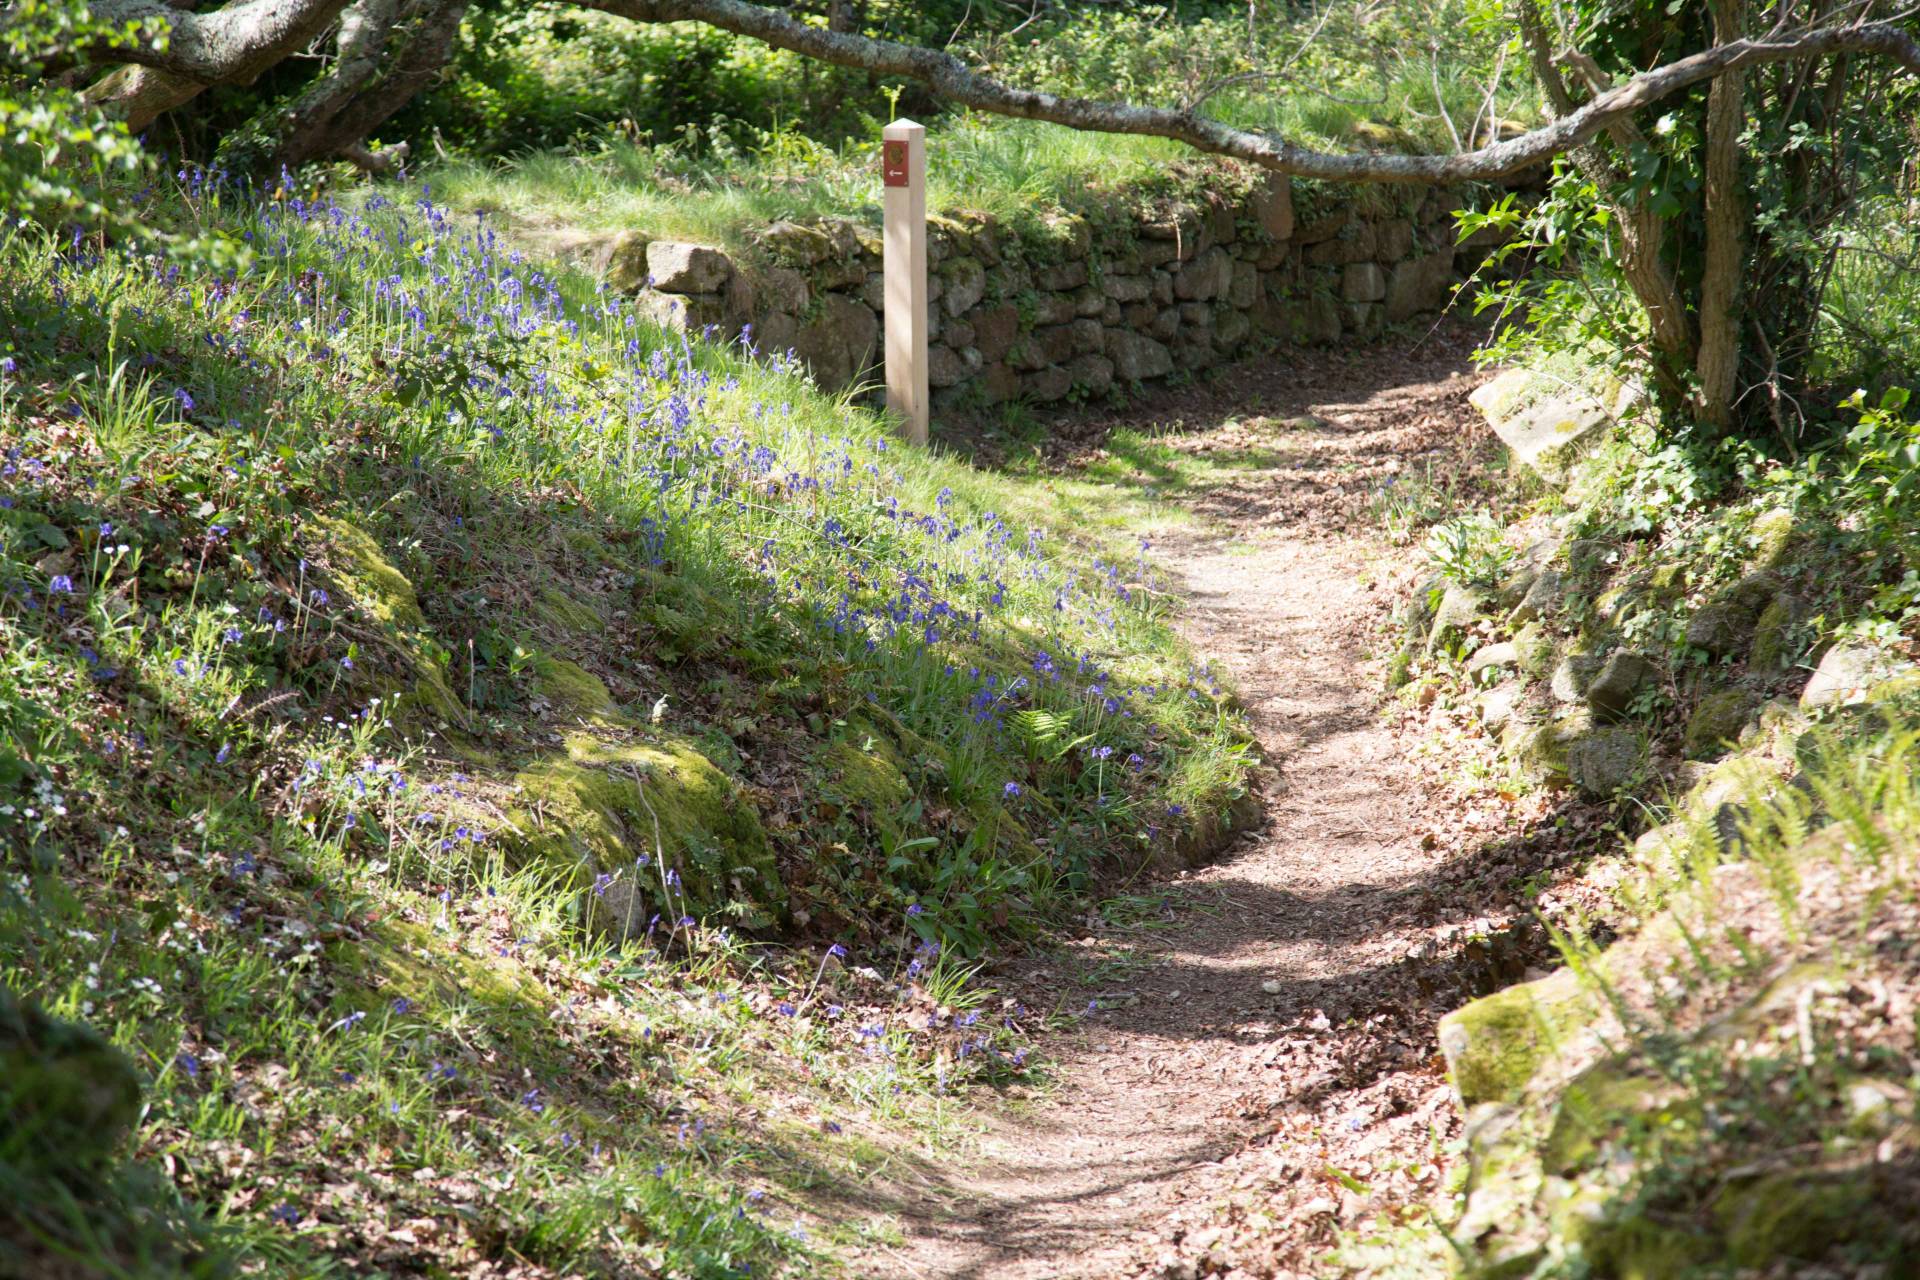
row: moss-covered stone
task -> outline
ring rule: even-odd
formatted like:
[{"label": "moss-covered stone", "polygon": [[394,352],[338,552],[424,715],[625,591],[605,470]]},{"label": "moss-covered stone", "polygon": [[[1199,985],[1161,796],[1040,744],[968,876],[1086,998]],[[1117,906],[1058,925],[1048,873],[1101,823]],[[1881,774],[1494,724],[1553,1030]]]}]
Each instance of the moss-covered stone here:
[{"label": "moss-covered stone", "polygon": [[1776,508],[1763,513],[1756,518],[1749,530],[1754,550],[1750,563],[1754,570],[1770,570],[1780,568],[1787,560],[1793,544],[1796,525],[1794,513],[1783,508]]},{"label": "moss-covered stone", "polygon": [[0,985],[0,1114],[4,1114],[8,1137],[6,1152],[10,1164],[49,1171],[90,1168],[107,1160],[125,1136],[139,1113],[140,1081],[129,1059],[91,1027],[50,1016],[38,1004],[20,1000]]},{"label": "moss-covered stone", "polygon": [[1524,595],[1509,613],[1509,625],[1519,626],[1560,613],[1567,607],[1568,587],[1565,575],[1553,569],[1543,569],[1531,581]]},{"label": "moss-covered stone", "polygon": [[1533,679],[1546,679],[1555,664],[1556,651],[1553,639],[1538,621],[1525,623],[1514,635],[1512,640],[1521,672]]},{"label": "moss-covered stone", "polygon": [[1620,724],[1597,728],[1571,737],[1566,743],[1564,751],[1568,779],[1588,797],[1596,799],[1610,798],[1629,787],[1640,775],[1647,752],[1647,739],[1640,730],[1630,725]]},{"label": "moss-covered stone", "polygon": [[1596,1003],[1572,970],[1562,969],[1543,979],[1510,987],[1472,1002],[1441,1019],[1439,1043],[1448,1065],[1449,1077],[1464,1107],[1490,1102],[1517,1102],[1540,1067],[1570,1035],[1590,1024],[1596,1013]]},{"label": "moss-covered stone", "polygon": [[376,541],[363,529],[344,520],[322,517],[316,521],[327,539],[329,569],[354,602],[386,630],[389,642],[408,669],[408,681],[392,691],[392,706],[398,711],[421,710],[458,726],[467,724],[467,711],[446,681],[446,654],[431,640],[412,582],[386,559]]},{"label": "moss-covered stone", "polygon": [[553,587],[543,587],[535,610],[538,616],[549,625],[565,632],[597,634],[605,630],[605,621],[596,610]]},{"label": "moss-covered stone", "polygon": [[1485,612],[1490,602],[1486,594],[1474,588],[1452,583],[1447,587],[1434,614],[1428,635],[1428,651],[1445,651],[1458,645],[1465,637],[1467,632]]},{"label": "moss-covered stone", "polygon": [[1792,600],[1784,595],[1777,595],[1763,610],[1756,622],[1748,660],[1750,668],[1757,671],[1773,671],[1785,666],[1790,656],[1788,648],[1796,612]]},{"label": "moss-covered stone", "polygon": [[1702,760],[1714,759],[1725,753],[1729,745],[1737,741],[1752,715],[1756,704],[1755,696],[1743,689],[1725,689],[1709,694],[1702,699],[1689,719],[1684,734],[1684,748],[1688,758]]},{"label": "moss-covered stone", "polygon": [[1542,1148],[1543,1166],[1549,1173],[1562,1176],[1573,1173],[1596,1157],[1609,1142],[1617,1141],[1631,1122],[1664,1108],[1691,1108],[1686,1092],[1656,1074],[1634,1071],[1631,1060],[1609,1059],[1580,1074],[1564,1086],[1556,1101],[1552,1124]]},{"label": "moss-covered stone", "polygon": [[1816,1169],[1779,1171],[1727,1189],[1715,1207],[1716,1225],[1724,1237],[1726,1259],[1746,1268],[1769,1266],[1785,1259],[1815,1259],[1835,1244],[1854,1239],[1871,1238],[1886,1226],[1871,1211],[1872,1194],[1869,1180],[1848,1172],[1826,1173]]},{"label": "moss-covered stone", "polygon": [[1523,772],[1538,779],[1565,779],[1568,771],[1568,748],[1571,743],[1594,728],[1592,715],[1583,707],[1575,710],[1565,711],[1545,722],[1512,721],[1502,739],[1503,748],[1511,761]]},{"label": "moss-covered stone", "polygon": [[1772,573],[1756,573],[1724,590],[1698,609],[1689,620],[1686,633],[1687,643],[1715,657],[1723,657],[1744,652],[1750,646],[1759,618],[1777,593],[1779,581]]},{"label": "moss-covered stone", "polygon": [[330,554],[330,568],[360,606],[377,621],[403,630],[416,631],[426,626],[411,582],[385,558],[376,540],[361,528],[346,521],[324,517],[316,521],[326,536]]},{"label": "moss-covered stone", "polygon": [[865,811],[876,821],[890,826],[911,797],[911,786],[890,743],[877,734],[867,734],[860,743],[844,736],[828,744],[821,754],[819,762],[824,774],[823,785],[832,793]]},{"label": "moss-covered stone", "polygon": [[547,655],[541,655],[535,665],[534,687],[537,694],[548,701],[556,712],[568,718],[609,719],[618,715],[618,707],[603,681],[575,663]]},{"label": "moss-covered stone", "polygon": [[1617,650],[1608,656],[1585,690],[1586,701],[1595,712],[1604,717],[1614,718],[1625,715],[1636,696],[1659,678],[1658,668],[1644,655],[1627,650]]},{"label": "moss-covered stone", "polygon": [[[643,931],[652,915],[728,913],[744,927],[763,927],[785,916],[787,896],[757,810],[731,779],[681,736],[664,734],[646,743],[609,743],[581,731],[566,736],[566,755],[534,763],[515,776],[524,800],[514,819],[521,856],[581,869],[588,879],[604,873],[617,878],[596,897],[595,925],[624,935]],[[668,871],[680,881],[670,885]]]},{"label": "moss-covered stone", "polygon": [[1564,655],[1554,667],[1550,681],[1551,692],[1558,701],[1565,703],[1579,703],[1584,701],[1589,687],[1604,665],[1604,660],[1596,654],[1576,652]]}]

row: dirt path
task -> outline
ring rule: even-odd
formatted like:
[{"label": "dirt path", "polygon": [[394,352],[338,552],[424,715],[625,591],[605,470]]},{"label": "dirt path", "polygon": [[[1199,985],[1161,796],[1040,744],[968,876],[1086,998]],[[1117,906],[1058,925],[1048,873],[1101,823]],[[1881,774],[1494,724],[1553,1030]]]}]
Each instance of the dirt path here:
[{"label": "dirt path", "polygon": [[994,1115],[976,1157],[948,1181],[915,1189],[927,1212],[906,1222],[906,1247],[871,1258],[873,1274],[991,1280],[1085,1277],[1318,1274],[1327,1243],[1378,1208],[1420,1200],[1436,1185],[1439,1141],[1454,1122],[1431,1039],[1435,1020],[1475,984],[1468,957],[1433,943],[1436,932],[1485,908],[1435,847],[1421,775],[1380,713],[1380,676],[1361,665],[1393,596],[1376,578],[1393,560],[1365,506],[1387,475],[1461,454],[1476,426],[1466,402],[1472,334],[1452,328],[1402,346],[1251,370],[1178,406],[1183,417],[1224,423],[1182,437],[1182,449],[1254,453],[1269,462],[1195,502],[1196,528],[1158,553],[1191,599],[1184,623],[1197,649],[1227,667],[1276,776],[1266,790],[1267,823],[1214,864],[1160,886],[1165,902],[1145,919],[1094,919],[1078,944],[998,977],[1036,1006],[1099,998],[1103,1006],[1064,1047],[1057,1090]]}]

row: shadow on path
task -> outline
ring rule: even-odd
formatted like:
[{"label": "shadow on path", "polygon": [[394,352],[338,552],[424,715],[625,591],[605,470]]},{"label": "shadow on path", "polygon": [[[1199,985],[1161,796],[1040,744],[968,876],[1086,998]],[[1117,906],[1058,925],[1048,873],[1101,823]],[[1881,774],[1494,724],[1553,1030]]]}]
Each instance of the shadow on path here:
[{"label": "shadow on path", "polygon": [[[1523,838],[1453,859],[1424,835],[1434,801],[1380,713],[1379,679],[1362,666],[1390,603],[1377,571],[1396,554],[1378,535],[1373,505],[1386,480],[1418,465],[1471,476],[1490,447],[1467,403],[1476,331],[1450,322],[1399,344],[1358,351],[1302,352],[1237,368],[1211,385],[1155,397],[1123,414],[1081,413],[1050,446],[1056,464],[1130,476],[1196,516],[1193,527],[1157,550],[1187,600],[1182,626],[1198,650],[1224,664],[1271,765],[1264,830],[1247,833],[1218,863],[1145,890],[1121,923],[1104,924],[1052,954],[1011,963],[995,979],[1030,1006],[1077,1010],[1099,1003],[1062,1042],[1052,1092],[996,1110],[970,1161],[926,1168],[887,1192],[905,1204],[906,1246],[872,1253],[866,1274],[987,1280],[1164,1275],[1156,1257],[1193,1209],[1246,1197],[1270,1223],[1272,1276],[1311,1270],[1343,1208],[1326,1166],[1377,1149],[1415,1150],[1453,1123],[1432,1035],[1441,1013],[1523,975],[1549,951],[1506,896],[1514,867],[1548,852]],[[1209,487],[1187,488],[1160,452],[1127,443],[1142,438],[1214,460]]]}]

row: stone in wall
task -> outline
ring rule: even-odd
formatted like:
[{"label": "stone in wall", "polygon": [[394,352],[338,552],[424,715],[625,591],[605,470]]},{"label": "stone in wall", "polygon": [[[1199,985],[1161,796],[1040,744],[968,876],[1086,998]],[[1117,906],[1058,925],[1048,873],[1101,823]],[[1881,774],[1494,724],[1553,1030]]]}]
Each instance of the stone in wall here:
[{"label": "stone in wall", "polygon": [[[1062,215],[1018,233],[977,212],[929,219],[929,377],[939,407],[1091,395],[1204,368],[1266,343],[1328,344],[1346,337],[1361,341],[1449,302],[1459,265],[1472,266],[1486,251],[1455,252],[1450,214],[1461,202],[1454,192],[1413,193],[1383,208],[1377,195],[1365,207],[1320,196],[1306,217],[1298,216],[1288,180],[1268,175],[1237,201],[1215,194],[1187,205],[1164,204],[1128,229]],[[718,248],[621,232],[592,258],[610,287],[633,295],[639,312],[675,330],[697,332],[711,327],[729,339],[750,324],[757,351],[794,351],[822,384],[832,389],[874,379],[885,294],[878,228],[839,218],[812,223],[780,221],[763,229],[751,254],[737,262]]]},{"label": "stone in wall", "polygon": [[1403,260],[1393,267],[1384,295],[1386,319],[1389,323],[1400,323],[1421,312],[1437,310],[1443,305],[1452,291],[1454,275],[1454,253],[1450,248]]},{"label": "stone in wall", "polygon": [[700,245],[680,242],[654,241],[647,246],[646,259],[651,286],[665,293],[691,295],[717,293],[733,275],[732,261],[720,250]]},{"label": "stone in wall", "polygon": [[1115,376],[1125,382],[1140,381],[1172,373],[1173,365],[1171,354],[1165,346],[1150,338],[1125,330],[1108,330],[1105,353],[1113,362]]},{"label": "stone in wall", "polygon": [[1231,288],[1234,264],[1232,257],[1222,248],[1214,247],[1199,255],[1174,277],[1172,283],[1174,295],[1183,300],[1204,301],[1223,296]]}]

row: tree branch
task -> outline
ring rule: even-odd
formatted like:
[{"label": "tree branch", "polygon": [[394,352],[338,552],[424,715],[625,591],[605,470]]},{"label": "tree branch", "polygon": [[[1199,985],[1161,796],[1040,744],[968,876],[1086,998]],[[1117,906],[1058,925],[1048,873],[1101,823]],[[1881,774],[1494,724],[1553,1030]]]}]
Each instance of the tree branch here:
[{"label": "tree branch", "polygon": [[87,89],[82,99],[119,117],[136,133],[159,115],[188,101],[216,83],[248,83],[312,41],[344,8],[348,0],[249,0],[203,15],[175,8],[161,0],[96,0],[90,11],[112,29],[139,23],[148,34],[146,41],[129,47],[107,46],[94,51],[102,62],[125,64]]},{"label": "tree branch", "polygon": [[108,28],[121,29],[132,23],[144,28],[149,38],[130,46],[105,45],[93,51],[101,62],[139,64],[199,81],[204,85],[248,83],[318,35],[345,7],[348,0],[243,0],[203,15],[176,8],[161,0],[93,0],[90,13]]},{"label": "tree branch", "polygon": [[1885,57],[1920,76],[1920,41],[1892,22],[1861,23],[1810,30],[1788,37],[1737,40],[1632,77],[1546,125],[1510,140],[1447,156],[1322,153],[1267,134],[1235,128],[1192,112],[1066,97],[1013,87],[975,71],[947,52],[814,27],[781,12],[737,0],[579,0],[580,5],[646,23],[695,21],[831,64],[916,80],[950,101],[990,113],[1054,123],[1082,130],[1164,137],[1206,152],[1237,158],[1278,172],[1333,181],[1445,184],[1505,177],[1582,144],[1654,102],[1731,70],[1850,52]]}]

